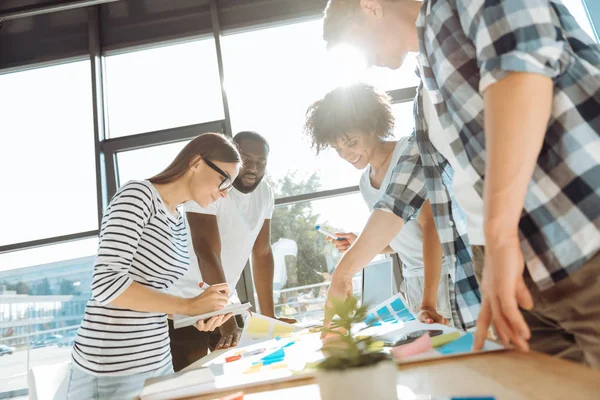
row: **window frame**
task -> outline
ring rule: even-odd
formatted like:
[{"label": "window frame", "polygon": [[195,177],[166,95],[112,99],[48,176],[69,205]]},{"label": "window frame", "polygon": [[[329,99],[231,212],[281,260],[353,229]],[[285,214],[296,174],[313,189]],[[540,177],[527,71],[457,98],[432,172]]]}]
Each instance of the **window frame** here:
[{"label": "window frame", "polygon": [[[197,124],[114,138],[108,138],[107,110],[105,84],[105,57],[110,54],[115,54],[115,50],[105,49],[102,42],[100,1],[87,7],[88,16],[87,20],[88,44],[87,54],[48,62],[41,62],[37,60],[32,64],[0,70],[1,74],[10,73],[75,61],[90,60],[91,72],[95,166],[97,197],[97,220],[100,227],[103,212],[110,199],[118,189],[118,175],[117,154],[124,151],[145,148],[187,140],[205,132],[221,132],[232,136],[230,111],[224,86],[223,58],[221,46],[221,39],[224,33],[220,24],[219,15],[220,11],[216,0],[210,0],[210,14],[214,43],[216,50],[224,116],[222,120],[209,121]],[[99,229],[0,246],[0,253],[31,249],[38,247],[90,238],[99,235]],[[280,207],[327,198],[337,197],[359,192],[358,186],[348,186],[275,199],[275,207]],[[303,15],[255,25],[249,27],[228,29],[225,33],[235,33],[257,29],[263,29],[284,24],[291,24],[321,18],[316,14],[311,16]],[[254,302],[255,295],[249,263],[247,263],[237,287],[241,300]],[[600,41],[600,3],[595,0],[582,0],[597,40]],[[393,104],[412,101],[416,93],[415,86],[389,91]],[[198,38],[189,36],[169,41],[158,42],[118,49],[119,53],[133,52],[142,48],[180,43]],[[26,389],[10,393],[14,395],[27,395]]]}]

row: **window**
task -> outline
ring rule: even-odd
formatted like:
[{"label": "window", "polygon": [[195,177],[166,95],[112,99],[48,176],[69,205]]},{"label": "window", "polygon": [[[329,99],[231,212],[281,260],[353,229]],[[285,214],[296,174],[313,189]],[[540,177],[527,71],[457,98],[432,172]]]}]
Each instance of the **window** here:
[{"label": "window", "polygon": [[8,253],[0,254],[0,345],[8,346],[12,353],[0,356],[0,386],[3,392],[27,388],[27,370],[32,367],[69,361],[71,348],[76,331],[84,315],[85,305],[90,297],[92,272],[99,239],[95,237],[88,239]]},{"label": "window", "polygon": [[88,61],[65,64],[1,75],[0,118],[2,122],[2,145],[0,149],[0,168],[3,172],[3,186],[11,192],[0,199],[0,220],[5,229],[0,230],[0,246],[97,229],[97,215],[96,182],[90,65]]},{"label": "window", "polygon": [[409,136],[414,129],[413,102],[411,101],[393,104],[392,105],[392,110],[395,120],[395,126],[394,135],[395,139],[405,136]]},{"label": "window", "polygon": [[[226,85],[234,132],[245,130],[255,130],[267,138],[271,148],[268,171],[274,181],[293,175],[297,181],[307,180],[314,173],[319,179],[320,185],[314,191],[357,185],[361,172],[348,163],[341,160],[331,148],[316,156],[302,130],[306,110],[310,104],[340,82],[338,75],[342,75],[332,65],[321,37],[321,21],[312,21],[224,36],[222,42]],[[395,89],[406,85],[411,86],[416,83],[403,77],[413,76],[411,64],[415,58],[408,60],[407,67],[397,71],[376,70],[365,73],[368,79],[375,80],[386,89]],[[302,194],[306,188],[298,185],[296,194]]]},{"label": "window", "polygon": [[584,4],[581,0],[570,0],[568,1],[563,1],[563,4],[566,6],[585,32],[592,38],[595,39],[595,35],[589,18]]},{"label": "window", "polygon": [[223,107],[214,39],[196,40],[196,41],[115,55],[106,57],[107,104],[110,138],[153,131],[215,120],[223,119]]},{"label": "window", "polygon": [[159,173],[169,166],[177,155],[189,141],[180,142],[140,149],[117,153],[118,177],[119,186],[131,180],[140,180],[147,179]]},{"label": "window", "polygon": [[[272,220],[272,239],[275,264],[274,293],[275,311],[276,315],[294,318],[301,322],[317,321],[323,317],[323,308],[332,273],[341,255],[332,245],[327,243],[323,235],[315,231],[315,225],[320,224],[335,231],[360,232],[368,219],[370,213],[360,194],[356,193],[339,197],[295,204],[276,208]],[[361,296],[361,274],[357,274],[353,282],[355,295]],[[297,184],[311,186],[310,180]],[[257,298],[255,304],[259,304]]]}]

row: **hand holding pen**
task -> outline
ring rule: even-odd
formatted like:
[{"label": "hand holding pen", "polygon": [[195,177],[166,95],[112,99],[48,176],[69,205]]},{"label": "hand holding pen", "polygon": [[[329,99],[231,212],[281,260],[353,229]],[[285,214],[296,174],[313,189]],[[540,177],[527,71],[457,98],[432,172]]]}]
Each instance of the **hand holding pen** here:
[{"label": "hand holding pen", "polygon": [[326,240],[334,245],[340,253],[345,253],[352,245],[357,239],[357,235],[353,233],[349,232],[350,233],[336,232],[334,233],[324,228],[317,224],[316,230],[326,236]]},{"label": "hand holding pen", "polygon": [[229,301],[230,292],[229,285],[225,283],[216,284],[211,286],[204,283],[199,285],[204,291],[195,297],[187,299],[186,310],[185,314],[190,316],[199,315],[223,309]]}]

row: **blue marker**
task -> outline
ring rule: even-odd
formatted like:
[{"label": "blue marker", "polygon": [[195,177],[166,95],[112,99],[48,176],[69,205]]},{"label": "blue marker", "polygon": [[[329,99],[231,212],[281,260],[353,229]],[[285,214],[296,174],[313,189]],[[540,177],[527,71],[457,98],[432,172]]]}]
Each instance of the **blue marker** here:
[{"label": "blue marker", "polygon": [[316,231],[317,231],[333,239],[338,240],[345,240],[345,239],[337,237],[335,234],[322,227],[319,225],[318,225],[315,227]]}]

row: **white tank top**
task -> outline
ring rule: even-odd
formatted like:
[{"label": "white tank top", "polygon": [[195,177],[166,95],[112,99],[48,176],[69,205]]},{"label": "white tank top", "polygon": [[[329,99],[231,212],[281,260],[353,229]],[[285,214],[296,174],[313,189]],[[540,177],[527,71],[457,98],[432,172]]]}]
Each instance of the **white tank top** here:
[{"label": "white tank top", "polygon": [[[397,252],[400,257],[403,264],[403,275],[406,277],[424,276],[423,259],[423,240],[421,226],[417,219],[413,219],[404,225],[402,229],[398,234],[389,244],[392,249]],[[365,202],[372,212],[373,206],[383,195],[389,183],[392,173],[407,145],[407,137],[403,137],[398,140],[385,176],[379,189],[375,188],[371,185],[370,175],[370,166],[366,168],[361,177],[359,185],[361,193]],[[445,266],[441,269],[445,270]]]}]

